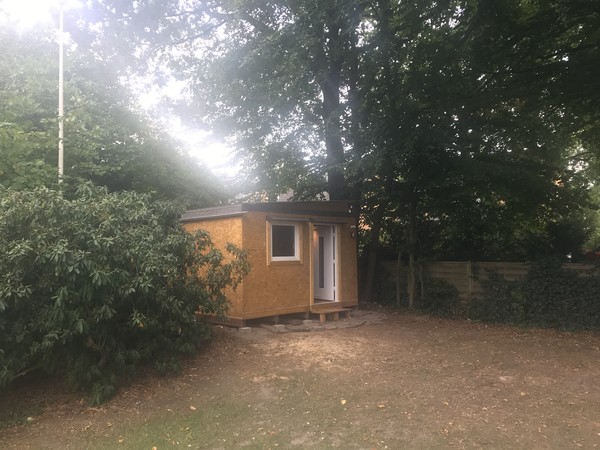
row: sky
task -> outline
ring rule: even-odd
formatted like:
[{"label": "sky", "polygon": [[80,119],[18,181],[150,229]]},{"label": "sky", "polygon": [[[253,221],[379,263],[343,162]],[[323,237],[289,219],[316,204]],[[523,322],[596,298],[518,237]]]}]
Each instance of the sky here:
[{"label": "sky", "polygon": [[39,23],[52,21],[52,9],[56,10],[58,2],[53,2],[49,0],[0,0],[0,11],[8,15],[11,21],[16,22],[16,26],[19,31],[25,31]]},{"label": "sky", "polygon": [[[209,131],[201,130],[194,130],[187,127],[177,117],[158,117],[166,126],[170,134],[184,143],[189,153],[199,159],[218,176],[233,177],[241,170],[232,160],[232,150],[224,144],[213,140]],[[76,0],[0,0],[0,26],[4,26],[8,20],[17,32],[23,32],[45,23],[56,23],[58,29],[58,13],[60,3],[66,9],[81,7],[82,1]],[[160,90],[156,88],[148,87],[147,83],[140,83],[140,88],[134,90],[140,105],[149,114],[156,110],[160,110],[156,106],[164,96],[175,96],[180,95],[180,89],[174,79],[172,84]],[[64,109],[68,108],[67,101]]]}]

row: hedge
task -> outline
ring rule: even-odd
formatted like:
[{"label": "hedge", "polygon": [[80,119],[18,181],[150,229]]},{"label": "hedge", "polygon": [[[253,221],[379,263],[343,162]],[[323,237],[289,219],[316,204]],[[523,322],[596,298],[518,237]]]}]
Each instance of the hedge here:
[{"label": "hedge", "polygon": [[149,196],[130,192],[114,194],[86,183],[70,199],[51,189],[27,191],[0,190],[0,387],[8,385],[19,376],[36,369],[64,374],[73,385],[86,390],[95,404],[111,396],[119,380],[132,374],[139,365],[150,362],[161,371],[177,368],[179,355],[193,352],[209,334],[209,326],[195,319],[196,310],[222,316],[227,310],[226,288],[236,286],[249,269],[243,252],[229,245],[227,263],[222,252],[215,248],[206,233],[189,234],[179,225],[180,209],[172,203],[152,201]]}]

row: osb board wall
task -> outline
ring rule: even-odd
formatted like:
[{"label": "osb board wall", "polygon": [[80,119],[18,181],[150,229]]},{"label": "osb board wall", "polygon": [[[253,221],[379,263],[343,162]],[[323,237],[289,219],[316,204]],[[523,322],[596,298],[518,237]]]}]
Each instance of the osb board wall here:
[{"label": "osb board wall", "polygon": [[[242,215],[234,217],[212,218],[184,224],[185,229],[192,232],[198,228],[208,231],[217,248],[224,249],[228,241],[242,248],[247,252],[250,265],[250,272],[235,292],[231,291],[227,293],[231,303],[229,314],[230,318],[245,319],[275,315],[279,315],[310,310],[312,284],[311,286],[312,270],[310,233],[312,225],[307,221],[308,216],[300,215],[277,214],[276,216],[299,226],[300,234],[300,261],[268,261],[268,221],[269,213],[254,211],[248,211]],[[320,217],[318,222],[329,223],[337,223],[339,284],[338,295],[344,306],[358,305],[357,280],[356,242],[353,236],[353,219],[347,219]]]},{"label": "osb board wall", "polygon": [[338,226],[339,257],[341,263],[340,268],[341,290],[340,297],[344,306],[354,306],[358,305],[357,261],[356,234],[356,230],[352,228],[353,223],[349,223]]},{"label": "osb board wall", "polygon": [[[300,261],[268,261],[267,229],[268,225],[266,212],[248,212],[244,217],[244,227],[243,246],[248,253],[251,266],[250,274],[244,279],[244,314],[245,318],[260,316],[260,311],[268,315],[285,314],[289,312],[301,311],[310,306],[310,252],[308,236],[308,222],[299,222],[300,240]],[[284,216],[292,222],[297,216]]]},{"label": "osb board wall", "polygon": [[[246,318],[258,317],[262,311],[269,315],[280,314],[309,310],[311,302],[312,277],[311,244],[310,239],[311,225],[307,220],[308,216],[277,214],[277,218],[285,219],[291,223],[297,223],[300,229],[300,261],[291,261],[279,262],[269,261],[268,252],[269,214],[261,212],[249,212],[244,217],[244,248],[249,252],[252,271],[244,280],[244,314]],[[338,266],[340,270],[338,298],[346,306],[358,305],[356,242],[352,236],[354,222],[352,218],[342,224],[339,217],[335,218],[319,217],[319,223],[338,223],[338,235],[339,257]]]},{"label": "osb board wall", "polygon": [[[242,216],[231,217],[184,223],[184,229],[192,233],[200,229],[204,230],[208,232],[215,247],[222,251],[226,261],[230,255],[225,250],[227,243],[231,243],[243,249],[243,242],[242,237],[243,233],[242,220]],[[244,287],[242,282],[235,290],[231,289],[227,289],[225,293],[230,302],[229,314],[233,317],[241,317],[243,301],[243,291]]]}]

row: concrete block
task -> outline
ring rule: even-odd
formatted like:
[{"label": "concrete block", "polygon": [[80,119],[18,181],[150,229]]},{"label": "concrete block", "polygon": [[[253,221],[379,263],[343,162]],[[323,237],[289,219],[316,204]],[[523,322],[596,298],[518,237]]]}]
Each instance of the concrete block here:
[{"label": "concrete block", "polygon": [[313,320],[309,319],[306,319],[302,321],[302,324],[306,325],[310,325],[313,324]]},{"label": "concrete block", "polygon": [[272,333],[289,333],[289,330],[287,330],[285,325],[281,324],[277,325],[271,325],[262,323],[261,325],[260,323],[260,327],[267,330]]},{"label": "concrete block", "polygon": [[239,330],[239,332],[244,333],[248,333],[252,331],[252,328],[250,327],[241,327],[237,330]]},{"label": "concrete block", "polygon": [[311,327],[310,326],[302,325],[298,325],[288,324],[287,326],[286,324],[286,329],[293,332],[309,332],[311,331]]}]

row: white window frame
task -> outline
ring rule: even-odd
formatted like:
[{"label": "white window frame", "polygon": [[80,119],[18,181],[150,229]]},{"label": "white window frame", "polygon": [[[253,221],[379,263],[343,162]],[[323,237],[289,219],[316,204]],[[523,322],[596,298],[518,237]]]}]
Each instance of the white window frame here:
[{"label": "white window frame", "polygon": [[[274,262],[287,261],[300,261],[300,227],[298,223],[275,221],[277,222],[270,222],[269,225],[269,255],[270,261]],[[274,256],[273,253],[274,246],[273,243],[273,226],[285,226],[294,228],[294,256]]]}]

